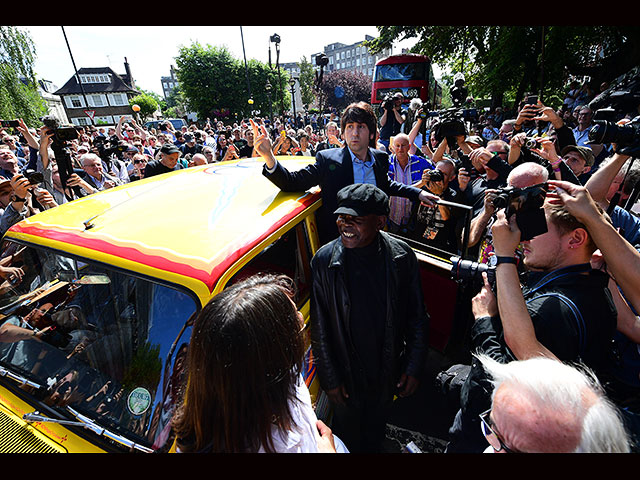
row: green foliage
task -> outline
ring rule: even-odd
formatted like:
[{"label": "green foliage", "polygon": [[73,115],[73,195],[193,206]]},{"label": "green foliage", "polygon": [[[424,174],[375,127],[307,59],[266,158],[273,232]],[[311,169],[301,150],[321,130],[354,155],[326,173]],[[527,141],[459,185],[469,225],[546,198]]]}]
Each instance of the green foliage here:
[{"label": "green foliage", "polygon": [[306,57],[303,56],[299,63],[300,71],[299,83],[300,85],[302,103],[307,106],[313,103],[315,99],[315,95],[313,90],[313,86],[315,77],[315,72],[311,63],[307,61]]},{"label": "green foliage", "polygon": [[130,106],[137,105],[140,107],[139,115],[143,118],[141,119],[145,119],[153,114],[157,110],[158,106],[158,102],[151,96],[147,94],[143,93],[130,99],[129,102]]},{"label": "green foliage", "polygon": [[28,34],[12,26],[0,26],[0,119],[13,119],[22,118],[28,126],[38,126],[42,123],[38,119],[47,113],[45,102],[39,95],[33,69],[35,50],[33,43]]},{"label": "green foliage", "polygon": [[[276,71],[255,60],[249,60],[246,72],[244,62],[234,58],[226,47],[203,46],[196,41],[190,46],[181,48],[176,59],[177,75],[185,98],[188,102],[190,108],[197,113],[199,118],[225,119],[250,116],[252,111],[258,110],[265,114],[269,113],[269,101],[265,89],[267,81],[272,85],[272,105],[276,113],[280,110],[281,99],[287,100],[285,107],[289,105],[289,98],[286,91],[288,78],[286,72],[281,71],[281,83]],[[247,70],[249,81],[247,85]],[[253,99],[253,105],[248,101]]]},{"label": "green foliage", "polygon": [[145,343],[138,348],[133,357],[131,363],[125,373],[122,383],[126,391],[130,391],[137,387],[142,386],[151,390],[156,387],[161,377],[162,365],[162,361],[160,357],[160,345],[153,346],[148,343]]}]

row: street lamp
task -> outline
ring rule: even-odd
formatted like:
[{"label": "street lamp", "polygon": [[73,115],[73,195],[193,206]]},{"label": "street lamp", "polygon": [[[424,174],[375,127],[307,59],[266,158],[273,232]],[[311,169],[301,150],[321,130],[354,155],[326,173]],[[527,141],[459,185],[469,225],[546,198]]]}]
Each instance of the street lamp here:
[{"label": "street lamp", "polygon": [[292,77],[290,77],[289,83],[291,90],[292,99],[293,115],[293,121],[294,129],[297,129],[297,121],[295,103],[295,92],[296,78]]}]

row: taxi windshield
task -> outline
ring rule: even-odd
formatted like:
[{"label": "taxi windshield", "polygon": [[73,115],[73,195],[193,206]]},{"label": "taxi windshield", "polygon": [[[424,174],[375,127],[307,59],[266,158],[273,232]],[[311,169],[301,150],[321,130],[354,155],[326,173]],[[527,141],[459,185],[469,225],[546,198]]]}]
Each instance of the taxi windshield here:
[{"label": "taxi windshield", "polygon": [[166,450],[170,444],[170,420],[173,409],[179,400],[185,374],[184,368],[187,345],[191,334],[191,322],[197,309],[194,299],[185,292],[99,264],[72,258],[58,252],[5,240],[0,249],[0,367],[11,373],[10,377],[27,379],[20,387],[33,397],[35,409],[52,418],[75,420],[70,412],[78,412],[104,428],[154,450]]}]

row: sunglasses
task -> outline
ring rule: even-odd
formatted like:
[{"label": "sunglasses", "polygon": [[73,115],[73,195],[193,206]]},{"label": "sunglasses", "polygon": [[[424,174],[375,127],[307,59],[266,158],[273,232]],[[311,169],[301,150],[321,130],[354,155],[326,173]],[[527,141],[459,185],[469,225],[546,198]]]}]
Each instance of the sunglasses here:
[{"label": "sunglasses", "polygon": [[481,429],[483,434],[493,449],[497,452],[503,451],[507,453],[520,453],[508,447],[507,447],[501,438],[496,432],[494,428],[494,425],[490,417],[491,409],[479,414],[481,421]]},{"label": "sunglasses", "polygon": [[134,160],[134,164],[142,164],[147,162],[144,160]]}]

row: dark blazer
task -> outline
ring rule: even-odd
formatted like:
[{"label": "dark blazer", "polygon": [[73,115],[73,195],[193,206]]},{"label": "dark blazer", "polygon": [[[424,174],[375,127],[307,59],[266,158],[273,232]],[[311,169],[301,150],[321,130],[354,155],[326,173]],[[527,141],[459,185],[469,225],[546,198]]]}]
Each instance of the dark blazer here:
[{"label": "dark blazer", "polygon": [[[273,174],[266,171],[266,164],[263,170],[263,174],[283,191],[288,192],[304,191],[316,186],[320,186],[323,206],[319,209],[317,217],[320,242],[324,244],[338,237],[337,227],[335,223],[336,217],[333,212],[337,209],[337,192],[344,187],[354,183],[353,167],[350,152],[347,147],[322,150],[316,154],[316,162],[300,170],[291,172],[278,163]],[[405,197],[417,203],[420,189],[402,184],[389,178],[389,158],[387,153],[379,150],[370,149],[374,159],[374,170],[377,186],[390,196]]]}]

